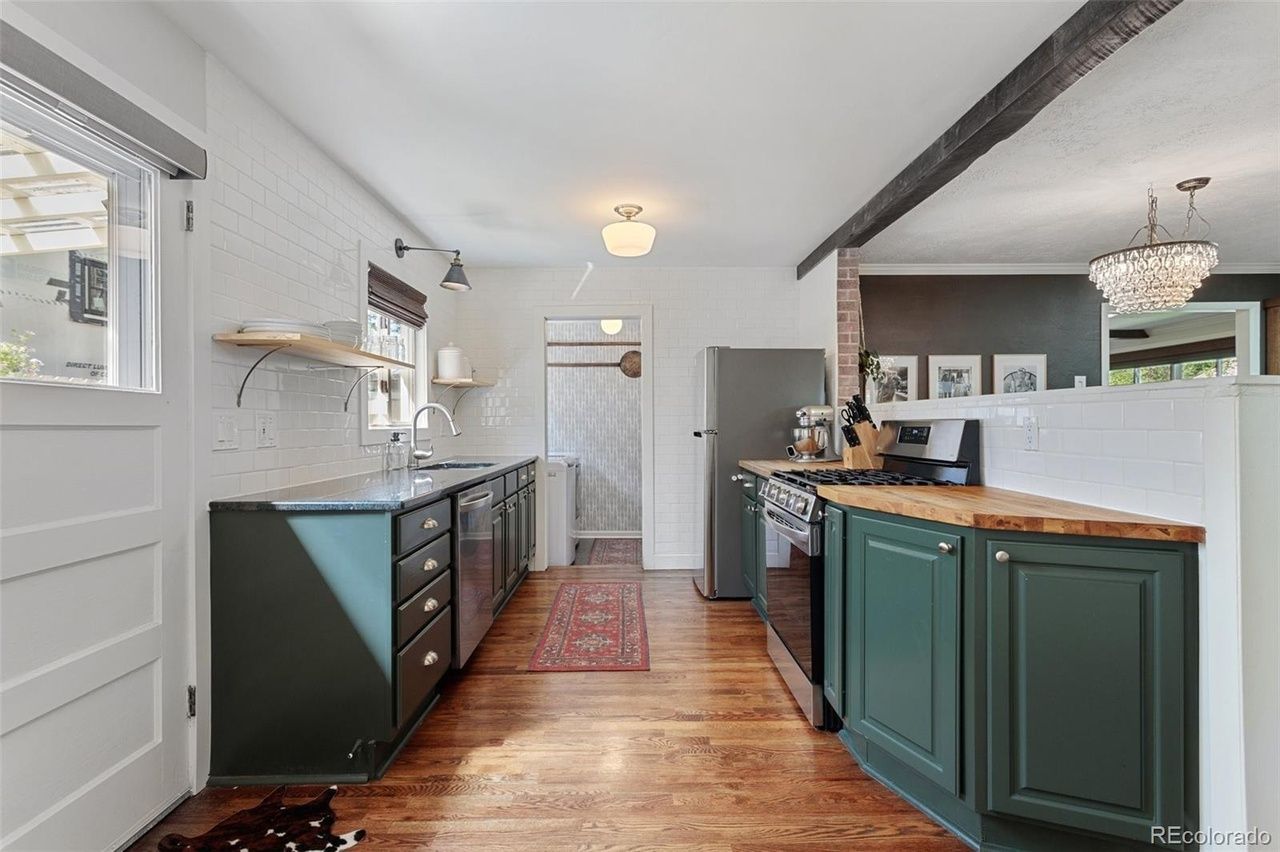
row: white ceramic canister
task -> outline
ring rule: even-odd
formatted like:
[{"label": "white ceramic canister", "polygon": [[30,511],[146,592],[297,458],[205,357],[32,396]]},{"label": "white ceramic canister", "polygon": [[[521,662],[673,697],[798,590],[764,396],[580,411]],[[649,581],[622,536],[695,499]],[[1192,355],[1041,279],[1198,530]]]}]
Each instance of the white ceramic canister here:
[{"label": "white ceramic canister", "polygon": [[436,374],[437,378],[448,380],[462,379],[467,377],[465,370],[464,357],[461,349],[450,342],[447,346],[439,349],[436,356]]}]

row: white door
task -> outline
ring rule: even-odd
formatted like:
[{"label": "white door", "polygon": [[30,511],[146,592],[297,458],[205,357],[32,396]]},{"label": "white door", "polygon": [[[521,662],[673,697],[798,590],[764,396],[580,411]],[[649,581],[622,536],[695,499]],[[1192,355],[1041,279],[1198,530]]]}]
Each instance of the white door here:
[{"label": "white door", "polygon": [[120,847],[190,790],[190,723],[185,715],[188,676],[191,501],[191,360],[190,273],[180,211],[191,185],[162,178],[158,188],[160,393],[0,383],[0,849],[107,850]]}]

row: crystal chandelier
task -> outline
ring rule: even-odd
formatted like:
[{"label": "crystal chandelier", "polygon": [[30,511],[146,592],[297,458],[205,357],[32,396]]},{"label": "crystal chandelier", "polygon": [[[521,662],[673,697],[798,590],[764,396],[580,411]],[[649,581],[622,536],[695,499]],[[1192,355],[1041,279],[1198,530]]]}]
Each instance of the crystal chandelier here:
[{"label": "crystal chandelier", "polygon": [[[1185,226],[1180,239],[1175,239],[1157,220],[1157,198],[1149,186],[1147,224],[1136,231],[1128,247],[1093,258],[1090,263],[1090,278],[1104,294],[1113,309],[1119,313],[1136,313],[1169,309],[1185,305],[1218,262],[1217,244],[1208,241],[1188,239],[1194,218],[1209,226],[1195,207],[1195,192],[1209,184],[1210,178],[1203,177],[1182,181],[1176,185],[1179,190],[1188,193],[1188,206]],[[1146,244],[1133,247],[1133,241],[1145,229]],[[1167,239],[1159,242],[1158,231],[1163,231]]]}]

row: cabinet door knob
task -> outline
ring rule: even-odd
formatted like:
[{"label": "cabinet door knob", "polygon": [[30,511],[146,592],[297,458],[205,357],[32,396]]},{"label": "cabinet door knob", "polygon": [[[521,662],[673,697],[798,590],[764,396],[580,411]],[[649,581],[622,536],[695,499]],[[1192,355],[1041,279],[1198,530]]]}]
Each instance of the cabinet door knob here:
[{"label": "cabinet door knob", "polygon": [[431,651],[427,653],[423,659],[423,667],[429,667],[435,664],[439,659],[438,653],[434,651]]},{"label": "cabinet door knob", "polygon": [[433,517],[429,517],[423,521],[422,525],[422,529],[426,530],[435,528],[439,525],[437,520]]},{"label": "cabinet door knob", "polygon": [[436,610],[439,606],[439,602],[434,598],[428,598],[424,604],[424,612],[430,612]]},{"label": "cabinet door knob", "polygon": [[732,482],[738,482],[744,479],[744,477],[738,474],[733,474],[735,475],[731,475],[730,480]]},{"label": "cabinet door knob", "polygon": [[433,558],[429,558],[423,563],[422,570],[425,572],[429,572],[435,570],[438,566],[438,561]]},{"label": "cabinet door knob", "polygon": [[938,551],[943,554],[950,554],[954,552],[954,545],[947,542],[939,542],[938,547]]},{"label": "cabinet door knob", "polygon": [[997,562],[1006,563],[1010,561],[1010,554],[1006,551],[1001,550],[996,552],[994,557]]}]

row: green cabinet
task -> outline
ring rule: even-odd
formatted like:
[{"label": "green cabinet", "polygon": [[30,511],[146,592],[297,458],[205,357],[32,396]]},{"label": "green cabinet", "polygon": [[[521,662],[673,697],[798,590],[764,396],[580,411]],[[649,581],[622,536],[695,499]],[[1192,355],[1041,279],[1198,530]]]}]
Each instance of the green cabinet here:
[{"label": "green cabinet", "polygon": [[767,564],[769,556],[768,549],[769,529],[765,519],[765,510],[763,505],[758,505],[753,518],[753,526],[755,542],[754,548],[755,584],[755,589],[752,600],[755,607],[761,618],[767,620]]},{"label": "green cabinet", "polygon": [[1196,688],[1184,666],[1184,587],[1184,559],[1178,551],[1072,543],[1049,543],[1040,539],[987,539],[984,550],[986,580],[989,730],[988,807],[990,811],[1149,842],[1153,825],[1187,825],[1185,798],[1197,795],[1186,776],[1184,692]]},{"label": "green cabinet", "polygon": [[960,537],[923,526],[852,516],[848,525],[846,541],[847,583],[845,601],[847,615],[845,653],[846,724],[894,758],[950,793],[959,791],[960,743]]},{"label": "green cabinet", "polygon": [[756,592],[757,560],[756,555],[756,523],[757,503],[744,494],[741,498],[740,520],[741,524],[740,530],[741,552],[740,560],[744,583],[751,597],[755,598]]},{"label": "green cabinet", "polygon": [[845,512],[831,504],[826,510],[824,522],[824,559],[823,634],[824,648],[823,671],[823,692],[828,704],[842,720],[845,715],[844,688],[844,626],[844,574],[845,570],[844,547]]}]

